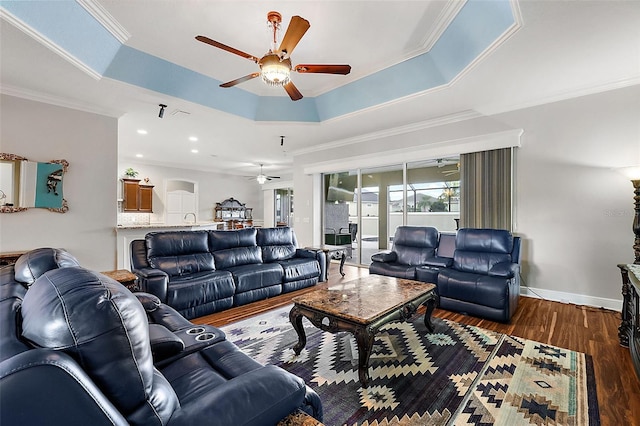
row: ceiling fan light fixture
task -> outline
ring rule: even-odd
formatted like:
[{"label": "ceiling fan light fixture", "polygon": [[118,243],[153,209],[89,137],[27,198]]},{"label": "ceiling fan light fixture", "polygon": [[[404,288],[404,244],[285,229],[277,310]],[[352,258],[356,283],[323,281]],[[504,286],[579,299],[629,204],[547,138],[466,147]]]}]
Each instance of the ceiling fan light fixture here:
[{"label": "ceiling fan light fixture", "polygon": [[274,86],[283,86],[290,82],[291,63],[289,59],[280,60],[279,56],[276,54],[268,54],[261,58],[259,63],[261,70],[261,78],[267,85]]},{"label": "ceiling fan light fixture", "polygon": [[267,179],[266,175],[260,174],[256,177],[257,182],[261,185],[265,183],[266,183]]}]

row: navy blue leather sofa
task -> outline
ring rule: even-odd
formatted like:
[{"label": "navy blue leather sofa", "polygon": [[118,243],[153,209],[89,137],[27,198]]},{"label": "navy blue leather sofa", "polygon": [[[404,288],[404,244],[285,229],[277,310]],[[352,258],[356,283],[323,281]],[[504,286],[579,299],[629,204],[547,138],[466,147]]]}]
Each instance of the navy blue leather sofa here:
[{"label": "navy blue leather sofa", "polygon": [[132,272],[138,276],[140,288],[144,291],[155,295],[188,319],[194,318],[317,284],[326,274],[324,252],[298,248],[294,230],[288,227],[272,228],[250,228],[235,230],[150,232],[143,240],[131,241],[131,258]]},{"label": "navy blue leather sofa", "polygon": [[291,413],[300,410],[322,420],[322,405],[317,395],[298,377],[272,365],[263,366],[242,352],[228,340],[220,329],[210,326],[194,325],[153,295],[131,292],[119,283],[101,274],[80,267],[72,256],[60,249],[38,249],[22,256],[14,266],[0,267],[0,423],[4,426],[31,425],[256,425],[274,425]]},{"label": "navy blue leather sofa", "polygon": [[520,256],[521,238],[512,235],[508,230],[463,228],[455,234],[438,233],[434,227],[416,227],[402,226],[397,228],[392,249],[374,254],[369,269],[370,273],[417,280],[436,284],[440,308],[461,312],[501,322],[508,322],[517,308],[520,291]]}]

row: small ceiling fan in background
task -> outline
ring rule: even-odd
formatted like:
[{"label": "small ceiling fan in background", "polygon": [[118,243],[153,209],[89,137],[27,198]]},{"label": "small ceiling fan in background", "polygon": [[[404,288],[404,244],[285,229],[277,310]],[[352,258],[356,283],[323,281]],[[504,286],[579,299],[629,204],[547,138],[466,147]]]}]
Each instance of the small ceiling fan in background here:
[{"label": "small ceiling fan in background", "polygon": [[310,26],[309,22],[300,16],[293,16],[282,40],[277,48],[277,37],[282,19],[281,14],[273,10],[267,13],[267,21],[269,26],[273,31],[273,37],[271,41],[271,47],[265,55],[259,58],[201,35],[194,37],[199,41],[250,60],[259,65],[261,72],[255,72],[231,81],[221,84],[220,87],[228,88],[260,76],[266,84],[274,86],[282,86],[293,101],[304,98],[290,78],[290,71],[301,73],[318,73],[348,75],[351,69],[350,65],[299,64],[292,68],[290,56],[294,49]]},{"label": "small ceiling fan in background", "polygon": [[263,164],[260,164],[260,173],[256,176],[251,176],[247,178],[252,179],[254,179],[261,185],[273,179],[280,179],[280,177],[278,176],[269,176],[264,174],[263,171]]},{"label": "small ceiling fan in background", "polygon": [[[425,161],[427,162],[425,163],[430,165],[428,167],[447,168],[441,171],[444,175],[448,177],[460,173],[460,165],[458,157],[447,157],[445,158],[439,158]],[[455,168],[449,166],[454,166],[455,164]]]}]

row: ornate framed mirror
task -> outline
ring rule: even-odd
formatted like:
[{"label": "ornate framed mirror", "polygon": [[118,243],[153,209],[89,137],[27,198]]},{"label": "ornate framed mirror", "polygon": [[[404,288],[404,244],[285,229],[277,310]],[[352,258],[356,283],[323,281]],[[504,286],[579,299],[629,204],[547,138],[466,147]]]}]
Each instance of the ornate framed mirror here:
[{"label": "ornate framed mirror", "polygon": [[0,153],[0,213],[11,213],[24,211],[30,208],[45,208],[51,211],[65,213],[68,209],[68,204],[63,195],[63,181],[64,175],[67,171],[69,164],[66,160],[54,160],[47,162],[35,162],[14,154]]}]

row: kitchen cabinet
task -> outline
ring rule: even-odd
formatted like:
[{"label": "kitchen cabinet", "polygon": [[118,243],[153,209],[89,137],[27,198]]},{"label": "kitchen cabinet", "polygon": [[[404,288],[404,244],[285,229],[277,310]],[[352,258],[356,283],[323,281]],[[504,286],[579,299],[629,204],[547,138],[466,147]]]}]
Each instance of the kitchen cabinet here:
[{"label": "kitchen cabinet", "polygon": [[144,184],[140,184],[140,181],[136,179],[122,179],[123,185],[123,212],[147,212],[151,213],[153,209],[152,203],[153,199],[153,185]]}]

